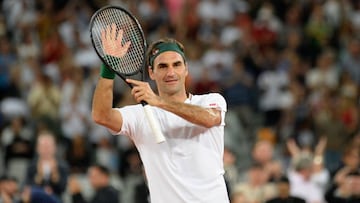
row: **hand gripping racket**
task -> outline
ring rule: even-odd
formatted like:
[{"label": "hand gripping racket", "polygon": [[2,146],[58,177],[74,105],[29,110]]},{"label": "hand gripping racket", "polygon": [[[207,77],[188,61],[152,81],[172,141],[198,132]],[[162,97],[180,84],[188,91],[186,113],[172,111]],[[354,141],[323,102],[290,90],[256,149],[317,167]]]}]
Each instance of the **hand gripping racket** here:
[{"label": "hand gripping racket", "polygon": [[[110,6],[106,6],[101,8],[93,14],[90,23],[90,34],[92,43],[98,55],[104,64],[113,71],[121,78],[125,81],[127,77],[133,76],[141,73],[141,80],[144,80],[144,72],[146,48],[146,41],[141,27],[137,19],[128,11],[122,7]],[[149,105],[143,100],[142,103],[145,113],[151,127],[157,143],[165,142],[165,138],[161,131],[160,126]],[[131,88],[133,88],[131,84],[127,83]]]}]

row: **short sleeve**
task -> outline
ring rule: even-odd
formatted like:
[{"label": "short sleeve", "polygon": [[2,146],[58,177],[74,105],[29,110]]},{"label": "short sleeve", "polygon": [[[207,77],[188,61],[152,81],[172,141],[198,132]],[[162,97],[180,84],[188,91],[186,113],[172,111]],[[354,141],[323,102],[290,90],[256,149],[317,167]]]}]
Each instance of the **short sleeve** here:
[{"label": "short sleeve", "polygon": [[218,93],[212,93],[207,95],[203,102],[205,108],[215,108],[220,110],[224,112],[228,111],[227,110],[227,105],[226,101],[222,95]]},{"label": "short sleeve", "polygon": [[227,111],[227,105],[226,101],[222,95],[218,93],[211,93],[207,95],[203,102],[205,108],[212,108],[219,109],[221,112],[221,125],[225,125],[225,114]]},{"label": "short sleeve", "polygon": [[109,129],[109,132],[114,135],[125,135],[130,137],[134,134],[136,126],[138,125],[138,121],[139,122],[142,120],[141,115],[143,115],[143,110],[140,105],[129,105],[131,106],[126,106],[121,108],[117,108],[117,110],[121,113],[123,120],[122,126],[120,131],[116,132]]}]

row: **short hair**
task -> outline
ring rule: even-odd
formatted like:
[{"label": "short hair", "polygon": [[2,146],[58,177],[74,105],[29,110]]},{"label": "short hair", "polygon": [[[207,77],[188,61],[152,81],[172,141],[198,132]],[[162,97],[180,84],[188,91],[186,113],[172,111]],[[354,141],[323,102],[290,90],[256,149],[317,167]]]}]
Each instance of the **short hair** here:
[{"label": "short hair", "polygon": [[295,170],[298,171],[305,169],[308,169],[312,167],[313,165],[313,156],[311,154],[307,153],[301,153],[299,154],[293,158],[292,163]]},{"label": "short hair", "polygon": [[0,175],[0,182],[7,181],[9,181],[18,182],[17,178],[14,178],[16,177],[6,175],[2,175],[1,177]]},{"label": "short hair", "polygon": [[105,166],[101,164],[93,164],[91,167],[98,169],[101,173],[107,176],[111,176],[109,175],[111,174],[109,169]]},{"label": "short hair", "polygon": [[[146,67],[151,66],[152,70],[153,69],[153,65],[152,67],[150,61],[151,60],[151,56],[153,52],[159,44],[166,43],[173,43],[177,44],[181,51],[185,53],[183,44],[176,40],[177,39],[171,38],[163,38],[156,41],[155,41],[149,45],[146,55]],[[185,59],[184,60],[185,62]]]},{"label": "short hair", "polygon": [[279,177],[276,181],[276,183],[285,183],[289,184],[289,180],[287,176],[285,175],[283,175]]}]

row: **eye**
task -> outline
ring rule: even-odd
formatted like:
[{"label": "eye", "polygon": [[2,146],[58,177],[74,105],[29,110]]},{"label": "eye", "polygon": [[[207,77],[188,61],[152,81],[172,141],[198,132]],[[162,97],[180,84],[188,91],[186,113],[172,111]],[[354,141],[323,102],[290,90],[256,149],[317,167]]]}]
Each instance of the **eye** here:
[{"label": "eye", "polygon": [[174,65],[174,67],[178,67],[182,65],[182,62],[178,61],[180,62],[175,62]]},{"label": "eye", "polygon": [[163,69],[167,67],[167,65],[165,64],[159,64],[158,67],[159,69]]}]

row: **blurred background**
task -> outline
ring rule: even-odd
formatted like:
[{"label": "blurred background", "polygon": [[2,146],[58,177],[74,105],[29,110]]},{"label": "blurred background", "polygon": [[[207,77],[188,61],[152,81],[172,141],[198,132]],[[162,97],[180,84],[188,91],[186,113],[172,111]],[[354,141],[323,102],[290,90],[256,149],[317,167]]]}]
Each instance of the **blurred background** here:
[{"label": "blurred background", "polygon": [[[346,199],[360,197],[359,163],[360,138],[359,115],[360,53],[360,1],[354,0],[116,0],[0,0],[1,9],[0,20],[0,175],[15,178],[17,189],[13,196],[19,196],[34,178],[28,170],[38,158],[37,137],[46,130],[56,137],[56,158],[66,165],[63,185],[58,195],[62,202],[72,202],[72,193],[68,179],[75,178],[81,183],[81,193],[90,200],[95,190],[89,183],[87,171],[93,164],[98,163],[107,167],[111,174],[111,183],[119,192],[119,202],[147,202],[146,181],[143,174],[141,161],[132,143],[124,136],[113,136],[105,129],[95,124],[91,118],[91,102],[101,63],[91,44],[88,24],[92,15],[100,7],[111,4],[124,6],[139,19],[149,43],[162,37],[173,37],[184,44],[190,73],[187,84],[190,93],[197,94],[219,92],[227,99],[228,109],[226,118],[224,163],[229,192],[233,203],[248,202],[264,202],[281,194],[275,183],[285,175],[290,181],[290,194],[301,197],[308,202],[333,202],[335,197]],[[114,107],[133,103],[128,87],[116,78]],[[355,176],[350,187],[345,187],[350,173]],[[300,188],[305,185],[309,188]]]}]

